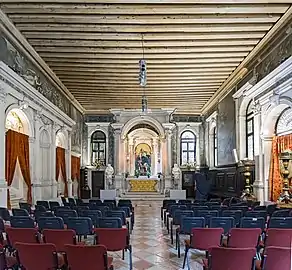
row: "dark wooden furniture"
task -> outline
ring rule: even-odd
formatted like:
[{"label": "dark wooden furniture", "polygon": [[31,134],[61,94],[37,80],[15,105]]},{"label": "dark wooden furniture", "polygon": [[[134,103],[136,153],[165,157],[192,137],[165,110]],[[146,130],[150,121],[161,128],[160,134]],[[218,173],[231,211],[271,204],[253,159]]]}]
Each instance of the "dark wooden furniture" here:
[{"label": "dark wooden furniture", "polygon": [[105,173],[104,171],[94,170],[90,172],[93,174],[91,175],[92,187],[92,192],[91,196],[94,197],[100,198],[100,190],[103,190],[105,188],[104,181],[105,177]]},{"label": "dark wooden furniture", "polygon": [[[244,167],[242,166],[238,167],[237,165],[229,165],[231,166],[218,167],[208,171],[208,178],[211,182],[210,197],[221,197],[223,198],[235,196],[240,196],[243,190],[245,181],[243,173],[244,173]],[[254,183],[255,175],[254,166],[252,166],[251,179],[251,183]]]},{"label": "dark wooden furniture", "polygon": [[81,170],[80,168],[80,195],[81,199],[89,199],[91,197],[91,193],[90,189],[88,185],[88,170],[86,168],[82,168]]},{"label": "dark wooden furniture", "polygon": [[195,171],[182,171],[182,190],[186,190],[186,197],[189,198],[194,198],[195,196],[195,190],[194,177]]}]

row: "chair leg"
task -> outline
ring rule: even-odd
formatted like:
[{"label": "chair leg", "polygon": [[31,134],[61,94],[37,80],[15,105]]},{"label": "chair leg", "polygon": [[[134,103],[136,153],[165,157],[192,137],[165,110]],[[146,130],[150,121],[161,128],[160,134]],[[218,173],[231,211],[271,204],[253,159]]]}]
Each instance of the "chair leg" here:
[{"label": "chair leg", "polygon": [[185,267],[187,257],[187,255],[189,248],[187,247],[185,247],[185,253],[183,263],[183,270]]},{"label": "chair leg", "polygon": [[173,246],[173,222],[171,222],[170,227],[170,233],[171,243]]},{"label": "chair leg", "polygon": [[122,260],[126,259],[125,258],[125,250],[123,248],[122,253]]}]

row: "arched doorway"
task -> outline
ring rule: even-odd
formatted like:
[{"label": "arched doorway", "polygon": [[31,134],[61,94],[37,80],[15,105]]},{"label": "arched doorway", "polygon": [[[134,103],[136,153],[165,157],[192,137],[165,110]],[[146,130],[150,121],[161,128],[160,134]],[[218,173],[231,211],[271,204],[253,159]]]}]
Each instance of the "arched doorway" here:
[{"label": "arched doorway", "polygon": [[31,203],[32,197],[30,169],[29,140],[31,130],[29,121],[27,115],[20,109],[15,108],[10,110],[9,110],[6,116],[5,128],[6,130],[6,141],[5,145],[6,149],[6,155],[5,159],[6,163],[5,170],[7,185],[8,185],[7,200],[8,207],[18,207],[18,201],[27,201]]}]

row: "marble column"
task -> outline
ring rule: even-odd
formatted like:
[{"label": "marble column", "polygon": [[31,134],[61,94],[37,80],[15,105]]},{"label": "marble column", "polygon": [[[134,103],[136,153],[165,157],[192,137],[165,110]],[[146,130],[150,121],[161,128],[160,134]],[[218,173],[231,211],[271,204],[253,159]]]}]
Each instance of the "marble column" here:
[{"label": "marble column", "polygon": [[71,178],[71,131],[68,131],[68,144],[66,152],[66,159],[67,179],[66,179],[68,187],[68,197],[72,197],[73,195],[73,182]]},{"label": "marble column", "polygon": [[114,148],[114,160],[115,180],[115,186],[117,193],[117,197],[121,193],[126,189],[124,181],[120,167],[121,163],[121,152],[122,148],[121,137],[121,129],[122,128],[113,126],[114,130],[114,137],[115,141]]},{"label": "marble column", "polygon": [[40,130],[43,124],[41,118],[40,112],[36,110],[34,117],[34,140],[33,151],[30,153],[31,159],[33,163],[32,165],[33,169],[31,173],[31,180],[33,185],[32,188],[32,203],[35,204],[37,200],[41,200],[42,196],[42,189],[41,185],[42,173],[42,161],[39,157],[39,155],[43,154],[40,152]]},{"label": "marble column", "polygon": [[0,207],[7,207],[7,183],[5,177],[5,142],[6,144],[5,137],[5,124],[6,116],[5,112],[6,92],[5,88],[0,83]]},{"label": "marble column", "polygon": [[255,196],[256,196],[258,201],[259,201],[264,204],[264,188],[263,167],[263,161],[261,137],[260,133],[261,131],[261,121],[260,106],[255,106],[254,109],[254,148],[255,170],[255,180],[253,184],[254,192]]},{"label": "marble column", "polygon": [[134,146],[134,141],[135,140],[131,139],[129,141],[129,174],[130,176],[134,176],[134,165],[135,161]]},{"label": "marble column", "polygon": [[264,185],[264,200],[265,202],[270,201],[269,190],[269,175],[270,161],[271,157],[272,141],[273,137],[271,136],[261,136],[262,142],[262,149],[263,153],[262,162],[263,163],[262,168],[263,172],[262,174]]},{"label": "marble column", "polygon": [[154,164],[153,171],[153,175],[155,175],[155,177],[158,173],[158,160],[159,156],[158,149],[158,142],[157,138],[154,138],[153,141],[153,153],[154,161],[153,159]]},{"label": "marble column", "polygon": [[58,185],[56,177],[56,137],[57,131],[60,127],[60,126],[56,124],[52,124],[52,132],[51,136],[52,140],[50,149],[51,165],[51,174],[52,192],[52,198],[55,199],[57,198],[58,192]]}]

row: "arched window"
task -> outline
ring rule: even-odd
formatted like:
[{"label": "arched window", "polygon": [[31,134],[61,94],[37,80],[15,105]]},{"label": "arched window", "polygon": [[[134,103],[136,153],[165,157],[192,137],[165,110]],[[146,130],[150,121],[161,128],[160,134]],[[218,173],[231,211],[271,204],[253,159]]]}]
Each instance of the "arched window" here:
[{"label": "arched window", "polygon": [[181,165],[183,165],[189,163],[194,163],[196,160],[196,154],[195,156],[196,150],[196,136],[190,131],[186,131],[181,134],[181,158]]},{"label": "arched window", "polygon": [[254,158],[254,115],[253,110],[252,101],[251,101],[248,106],[246,112],[246,157],[249,159],[253,160]]},{"label": "arched window", "polygon": [[105,164],[106,158],[106,135],[101,131],[96,131],[92,134],[91,139],[91,164],[96,162],[97,161],[101,162],[101,163]]},{"label": "arched window", "polygon": [[214,127],[213,134],[213,153],[214,167],[218,165],[218,156],[217,141],[217,127]]},{"label": "arched window", "polygon": [[277,120],[275,130],[276,135],[279,136],[283,135],[290,134],[292,133],[292,110],[291,108],[287,108],[281,113]]}]

